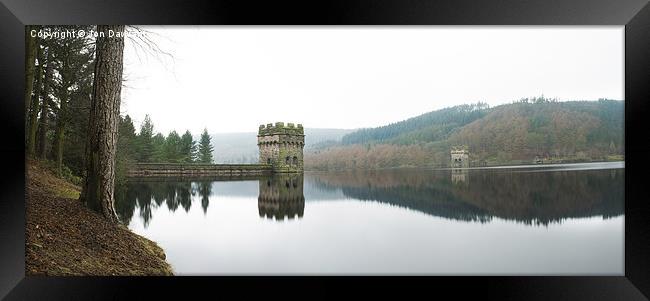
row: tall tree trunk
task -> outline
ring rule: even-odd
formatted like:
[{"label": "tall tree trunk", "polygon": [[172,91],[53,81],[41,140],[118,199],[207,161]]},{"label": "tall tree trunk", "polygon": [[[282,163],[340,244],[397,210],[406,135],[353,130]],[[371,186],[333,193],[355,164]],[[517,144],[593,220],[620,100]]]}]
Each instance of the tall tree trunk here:
[{"label": "tall tree trunk", "polygon": [[36,153],[36,137],[38,125],[38,113],[40,109],[40,96],[42,92],[43,65],[44,59],[43,50],[37,45],[38,50],[37,55],[39,64],[36,68],[36,85],[34,93],[31,97],[31,103],[29,120],[28,141],[27,149],[29,156],[34,157]]},{"label": "tall tree trunk", "polygon": [[50,98],[49,94],[52,81],[51,75],[53,66],[51,49],[48,47],[46,58],[47,65],[46,68],[45,75],[43,79],[43,86],[41,98],[42,100],[40,117],[39,144],[39,157],[42,159],[46,159],[47,149],[47,136],[48,124],[49,102]]},{"label": "tall tree trunk", "polygon": [[36,27],[27,25],[29,26],[25,26],[25,70],[25,92],[24,96],[25,106],[25,131],[27,134],[29,127],[29,115],[32,92],[33,90],[35,62],[37,46],[37,42],[35,37],[32,37],[30,31]]},{"label": "tall tree trunk", "polygon": [[[96,58],[92,100],[91,105],[88,140],[86,148],[86,173],[81,198],[85,205],[91,209],[97,211],[110,221],[117,223],[118,219],[113,205],[114,201],[115,161],[117,141],[123,61],[124,40],[122,36],[124,31],[124,25],[104,25],[97,27],[98,36],[96,50]],[[120,37],[109,37],[111,31],[120,35]]]},{"label": "tall tree trunk", "polygon": [[54,153],[55,155],[56,167],[58,175],[61,176],[63,167],[63,145],[68,112],[67,113],[68,94],[68,89],[70,85],[70,80],[68,56],[64,54],[61,71],[62,81],[61,89],[59,93],[60,103],[59,111],[57,119],[55,134]]},{"label": "tall tree trunk", "polygon": [[58,119],[55,134],[55,141],[54,150],[56,165],[57,174],[62,177],[63,171],[62,173],[63,166],[62,162],[63,152],[63,147],[65,127],[63,124],[59,126],[58,122],[62,122],[61,118]]}]

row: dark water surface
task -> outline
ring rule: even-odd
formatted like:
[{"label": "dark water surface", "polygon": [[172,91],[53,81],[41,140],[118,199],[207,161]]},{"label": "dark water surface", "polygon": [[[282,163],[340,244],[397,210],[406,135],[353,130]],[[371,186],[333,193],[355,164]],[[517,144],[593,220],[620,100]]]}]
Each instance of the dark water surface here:
[{"label": "dark water surface", "polygon": [[133,179],[117,188],[116,211],[131,230],[156,242],[165,250],[168,260],[177,275],[261,274],[344,274],[523,275],[622,275],[624,271],[624,162],[459,170],[399,170],[311,173],[238,180],[208,179]]}]

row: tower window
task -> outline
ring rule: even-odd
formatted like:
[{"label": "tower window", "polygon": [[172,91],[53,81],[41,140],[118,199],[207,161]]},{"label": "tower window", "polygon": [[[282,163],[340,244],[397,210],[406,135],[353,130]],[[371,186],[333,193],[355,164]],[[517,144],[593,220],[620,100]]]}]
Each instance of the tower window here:
[{"label": "tower window", "polygon": [[271,160],[269,157],[267,160],[267,164],[271,164]]},{"label": "tower window", "polygon": [[286,158],[286,164],[290,164],[290,158],[288,155]]}]

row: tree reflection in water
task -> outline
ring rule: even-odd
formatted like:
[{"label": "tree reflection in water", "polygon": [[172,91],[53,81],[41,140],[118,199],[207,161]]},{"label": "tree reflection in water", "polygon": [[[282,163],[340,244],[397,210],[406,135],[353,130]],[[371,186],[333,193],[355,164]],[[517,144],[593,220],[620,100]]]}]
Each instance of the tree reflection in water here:
[{"label": "tree reflection in water", "polygon": [[[624,215],[624,168],[603,170],[572,170],[554,171],[532,170],[395,170],[324,173],[302,175],[288,174],[254,178],[259,181],[258,212],[260,217],[279,221],[303,218],[305,203],[318,194],[340,191],[339,198],[378,202],[422,212],[429,215],[462,221],[488,222],[495,218],[511,220],[529,225],[547,225],[551,223],[561,223],[564,219],[597,216],[606,218]],[[121,221],[128,225],[132,218],[135,208],[139,208],[139,215],[146,227],[152,218],[152,208],[164,205],[173,212],[181,207],[188,213],[194,199],[200,202],[205,216],[209,206],[214,180],[169,180],[156,182],[134,181],[116,187],[116,210]],[[255,194],[254,187],[245,186],[246,193]],[[305,195],[303,181],[308,182],[309,192]]]},{"label": "tree reflection in water", "polygon": [[196,184],[198,188],[198,192],[201,198],[201,205],[205,216],[206,213],[207,215],[207,211],[209,204],[209,196],[211,195],[212,191],[212,182],[208,181],[200,181],[202,182],[197,182]]},{"label": "tree reflection in water", "polygon": [[[192,196],[196,195],[198,190],[199,195],[207,200],[210,190],[209,188],[206,189],[201,186],[202,182],[196,183],[197,185],[189,181],[177,182],[145,182],[134,181],[126,183],[118,183],[116,186],[116,196],[115,207],[121,222],[127,225],[129,224],[135,210],[136,204],[139,209],[140,216],[146,228],[152,218],[152,207],[160,207],[163,203],[172,212],[176,211],[179,207],[183,208],[186,213],[190,210],[192,203]],[[207,195],[201,195],[206,191]],[[207,202],[204,210],[207,210]]]},{"label": "tree reflection in water", "polygon": [[360,200],[380,202],[416,210],[427,214],[451,219],[467,221],[489,222],[495,217],[529,224],[546,225],[566,219],[599,216],[606,218],[615,217],[624,214],[624,169],[610,169],[608,170],[576,170],[554,171],[530,170],[450,170],[444,171],[422,170],[396,170],[344,172],[333,174],[314,174],[306,180],[313,182],[320,189],[341,190],[345,196]]},{"label": "tree reflection in water", "polygon": [[[116,187],[116,197],[115,208],[122,223],[129,225],[136,207],[139,208],[139,214],[146,229],[152,218],[152,208],[165,205],[171,212],[175,212],[180,206],[185,212],[189,212],[194,196],[198,195],[204,215],[206,215],[210,202],[210,198],[214,181],[201,179],[194,181],[175,179],[171,178],[166,180],[135,179],[127,183],[119,183]],[[258,207],[260,217],[265,217],[279,221],[287,219],[302,218],[304,213],[305,199],[303,193],[303,174],[281,174],[268,177],[258,177],[259,184]],[[239,178],[228,178],[227,180],[235,181]]]}]

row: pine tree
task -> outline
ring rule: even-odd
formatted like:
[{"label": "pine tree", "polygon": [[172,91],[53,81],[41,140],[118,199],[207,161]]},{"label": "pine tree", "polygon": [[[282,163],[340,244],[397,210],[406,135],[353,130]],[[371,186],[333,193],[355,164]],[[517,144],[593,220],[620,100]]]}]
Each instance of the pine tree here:
[{"label": "pine tree", "polygon": [[193,163],[196,159],[196,143],[193,139],[192,134],[187,130],[181,138],[181,146],[182,162],[187,163]]},{"label": "pine tree", "polygon": [[41,91],[41,98],[42,102],[40,108],[41,109],[39,122],[38,135],[38,157],[41,159],[46,159],[47,151],[47,133],[49,129],[49,120],[50,110],[49,105],[52,101],[50,97],[53,83],[52,72],[54,63],[52,47],[48,45],[46,57],[44,61],[46,62],[45,73],[43,80],[43,88]]},{"label": "pine tree", "polygon": [[118,127],[118,133],[116,157],[116,178],[121,180],[125,177],[127,166],[133,162],[135,149],[135,128],[129,115],[124,116],[126,117],[120,117]]},{"label": "pine tree", "polygon": [[151,141],[152,149],[151,161],[148,162],[158,163],[161,163],[165,161],[165,155],[164,151],[165,145],[165,138],[161,133],[157,133],[156,135],[152,137]]},{"label": "pine tree", "polygon": [[[70,88],[79,86],[75,84],[75,79],[81,75],[83,69],[88,68],[94,53],[90,47],[87,38],[83,37],[59,40],[52,43],[54,56],[58,63],[57,72],[60,78],[54,89],[53,94],[58,100],[59,105],[56,116],[55,134],[53,148],[57,170],[60,176],[63,170],[63,156],[65,139],[70,127],[70,110],[69,106],[71,101],[72,95]],[[72,27],[82,29],[89,30],[88,26]],[[71,28],[68,25],[61,29]]]},{"label": "pine tree", "polygon": [[31,36],[30,31],[39,27],[27,25],[25,28],[26,43],[25,46],[25,91],[24,95],[25,109],[25,131],[28,132],[29,130],[29,119],[30,107],[32,99],[32,95],[36,65],[35,64],[39,46],[36,38]]},{"label": "pine tree", "polygon": [[36,80],[35,85],[33,88],[34,92],[31,99],[32,102],[30,108],[27,144],[27,151],[30,156],[35,157],[37,144],[38,114],[40,110],[40,99],[42,88],[45,56],[45,52],[41,46],[42,43],[38,43],[37,48],[37,58],[38,64],[36,67],[36,75],[35,73]]},{"label": "pine tree", "polygon": [[137,139],[137,147],[136,147],[138,155],[136,159],[140,162],[148,163],[149,162],[154,162],[154,149],[153,138],[154,134],[153,132],[154,128],[150,116],[147,114],[145,117],[140,129]]},{"label": "pine tree", "polygon": [[198,161],[201,163],[212,163],[213,159],[212,154],[213,150],[213,146],[211,144],[211,138],[208,133],[206,128],[203,132],[201,136],[198,148]]},{"label": "pine tree", "polygon": [[111,222],[117,223],[118,219],[114,206],[115,154],[116,153],[123,66],[124,39],[120,37],[109,37],[109,31],[124,33],[124,25],[108,25],[106,26],[97,26],[97,31],[105,34],[97,38],[95,73],[93,88],[93,95],[90,113],[88,139],[86,146],[86,169],[85,180],[80,198],[86,206],[102,215]]},{"label": "pine tree", "polygon": [[168,136],[165,141],[164,154],[165,152],[165,163],[180,163],[182,155],[180,149],[181,139],[177,132],[174,129]]}]

